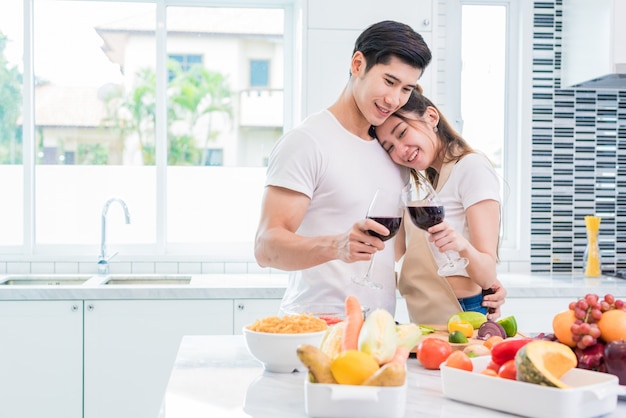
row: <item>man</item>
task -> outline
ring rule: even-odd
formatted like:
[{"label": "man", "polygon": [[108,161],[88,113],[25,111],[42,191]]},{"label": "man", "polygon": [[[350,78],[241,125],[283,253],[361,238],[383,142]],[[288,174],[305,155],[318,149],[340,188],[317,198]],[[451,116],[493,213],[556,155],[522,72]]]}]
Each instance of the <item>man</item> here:
[{"label": "man", "polygon": [[[369,134],[370,127],[379,125],[406,103],[419,78],[431,59],[431,53],[422,36],[403,23],[383,21],[368,27],[357,39],[350,65],[350,77],[344,89],[335,103],[328,108],[307,118],[303,123],[281,137],[270,156],[260,221],[255,242],[255,256],[259,265],[290,271],[288,286],[281,304],[281,313],[312,312],[321,306],[341,308],[348,293],[356,295],[363,305],[371,309],[383,308],[394,314],[396,295],[393,240],[384,242],[366,231],[372,230],[382,235],[390,234],[384,226],[374,221],[364,219],[369,204],[377,188],[401,189],[409,179],[406,169],[394,164],[380,145]],[[355,284],[351,278],[364,275],[369,260],[378,251],[371,279],[384,287],[377,290]]]}]

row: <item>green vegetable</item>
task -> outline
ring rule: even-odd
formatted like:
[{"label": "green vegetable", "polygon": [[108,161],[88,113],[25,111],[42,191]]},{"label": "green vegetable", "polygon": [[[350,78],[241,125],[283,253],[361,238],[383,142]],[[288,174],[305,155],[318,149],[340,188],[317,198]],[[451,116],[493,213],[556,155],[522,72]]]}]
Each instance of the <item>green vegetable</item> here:
[{"label": "green vegetable", "polygon": [[421,331],[422,335],[430,334],[431,333],[435,332],[435,328],[424,325],[418,325]]},{"label": "green vegetable", "polygon": [[358,350],[369,354],[377,360],[380,365],[392,359],[398,344],[398,339],[395,320],[389,312],[383,309],[376,309],[367,316],[359,333],[358,346]]},{"label": "green vegetable", "polygon": [[406,349],[412,350],[418,343],[422,335],[422,331],[418,325],[411,323],[407,324],[403,324],[396,326],[397,330],[398,346],[402,346],[408,348]]}]

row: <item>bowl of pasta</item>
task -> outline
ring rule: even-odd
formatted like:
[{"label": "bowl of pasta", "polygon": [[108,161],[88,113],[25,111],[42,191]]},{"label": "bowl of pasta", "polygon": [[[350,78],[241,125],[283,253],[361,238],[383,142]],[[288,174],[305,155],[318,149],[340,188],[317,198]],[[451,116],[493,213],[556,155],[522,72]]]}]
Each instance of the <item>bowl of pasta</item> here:
[{"label": "bowl of pasta", "polygon": [[251,324],[244,326],[242,330],[247,349],[254,358],[261,363],[266,371],[278,373],[290,373],[296,370],[303,371],[308,370],[300,361],[297,355],[297,348],[302,344],[307,344],[319,346],[329,326],[325,320],[309,314],[296,314],[279,317],[273,316],[260,319]]}]

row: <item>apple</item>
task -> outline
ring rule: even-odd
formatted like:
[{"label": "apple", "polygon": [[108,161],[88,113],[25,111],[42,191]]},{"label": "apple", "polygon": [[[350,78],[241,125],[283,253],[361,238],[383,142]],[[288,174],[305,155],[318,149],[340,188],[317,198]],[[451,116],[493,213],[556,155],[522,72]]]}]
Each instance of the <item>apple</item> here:
[{"label": "apple", "polygon": [[608,372],[617,376],[619,380],[619,385],[626,385],[626,341],[622,340],[619,340],[608,343],[605,348],[604,355],[605,362]]}]

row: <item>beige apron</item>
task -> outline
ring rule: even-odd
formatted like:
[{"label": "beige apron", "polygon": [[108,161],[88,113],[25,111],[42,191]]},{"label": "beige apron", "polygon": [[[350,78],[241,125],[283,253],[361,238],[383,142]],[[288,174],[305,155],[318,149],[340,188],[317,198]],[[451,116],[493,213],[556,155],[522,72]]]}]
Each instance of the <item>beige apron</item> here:
[{"label": "beige apron", "polygon": [[[410,320],[414,323],[423,324],[445,324],[451,315],[458,313],[462,310],[457,298],[446,279],[437,274],[438,267],[427,243],[428,233],[418,228],[409,220],[407,215],[404,222],[407,244],[407,248],[402,265],[398,282],[398,289],[406,301]],[[447,180],[456,160],[443,165],[440,172],[436,190],[440,190]]]}]

